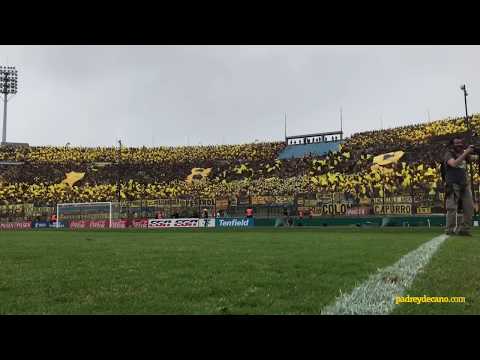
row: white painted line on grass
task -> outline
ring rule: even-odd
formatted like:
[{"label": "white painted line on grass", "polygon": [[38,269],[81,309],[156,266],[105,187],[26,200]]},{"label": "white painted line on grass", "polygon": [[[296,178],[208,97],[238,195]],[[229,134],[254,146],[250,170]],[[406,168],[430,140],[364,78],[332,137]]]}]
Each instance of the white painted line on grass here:
[{"label": "white painted line on grass", "polygon": [[411,286],[416,275],[430,260],[433,255],[439,247],[449,236],[444,234],[432,239],[418,248],[403,256],[399,261],[392,265],[383,269],[379,269],[377,273],[372,275],[363,283],[354,289],[348,294],[341,294],[334,303],[325,307],[321,312],[322,315],[349,314],[376,315],[385,315],[390,313],[393,309],[395,305],[394,301],[396,296],[402,296],[405,290]]}]

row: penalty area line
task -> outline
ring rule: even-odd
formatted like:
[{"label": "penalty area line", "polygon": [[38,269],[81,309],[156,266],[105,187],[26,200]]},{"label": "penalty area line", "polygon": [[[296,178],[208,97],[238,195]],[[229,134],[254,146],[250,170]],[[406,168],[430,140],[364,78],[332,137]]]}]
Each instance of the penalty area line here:
[{"label": "penalty area line", "polygon": [[379,269],[377,273],[373,274],[364,282],[355,288],[349,294],[341,294],[333,304],[328,305],[322,309],[321,314],[326,315],[356,314],[363,315],[385,315],[390,313],[393,309],[395,305],[395,297],[400,296],[410,287],[417,274],[423,267],[427,265],[432,257],[439,247],[448,237],[448,235],[442,234],[430,240],[404,256],[394,264],[383,269]]}]

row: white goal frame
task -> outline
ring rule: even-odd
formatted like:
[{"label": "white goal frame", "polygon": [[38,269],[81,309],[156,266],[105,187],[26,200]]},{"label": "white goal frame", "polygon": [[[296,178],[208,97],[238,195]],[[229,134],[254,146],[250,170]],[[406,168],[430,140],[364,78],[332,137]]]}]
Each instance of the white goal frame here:
[{"label": "white goal frame", "polygon": [[56,209],[56,227],[58,230],[60,221],[59,213],[59,210],[60,206],[66,206],[71,205],[69,206],[84,205],[97,205],[95,204],[102,205],[109,205],[109,228],[112,228],[112,202],[89,202],[85,203],[63,203],[57,204]]}]

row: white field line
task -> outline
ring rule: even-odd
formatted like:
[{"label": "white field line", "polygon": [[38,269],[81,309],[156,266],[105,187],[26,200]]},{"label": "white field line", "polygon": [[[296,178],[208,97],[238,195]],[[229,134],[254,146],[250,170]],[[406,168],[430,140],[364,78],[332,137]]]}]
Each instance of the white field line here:
[{"label": "white field line", "polygon": [[355,288],[348,294],[341,294],[334,303],[325,307],[321,312],[322,315],[349,314],[361,314],[365,315],[369,314],[384,315],[389,314],[393,309],[395,305],[395,297],[400,296],[410,287],[416,275],[430,260],[433,255],[439,247],[449,236],[444,234],[434,238],[402,257],[399,261],[392,265],[383,269],[379,269],[378,272],[370,276],[366,281]]}]

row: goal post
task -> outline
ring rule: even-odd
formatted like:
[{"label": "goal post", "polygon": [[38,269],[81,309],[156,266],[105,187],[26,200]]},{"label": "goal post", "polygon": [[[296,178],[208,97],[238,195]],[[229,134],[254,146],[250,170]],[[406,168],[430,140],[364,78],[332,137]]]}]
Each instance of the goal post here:
[{"label": "goal post", "polygon": [[108,221],[108,228],[112,228],[112,202],[90,202],[88,203],[63,203],[57,204],[56,210],[56,228],[60,228],[60,220],[103,220]]}]

